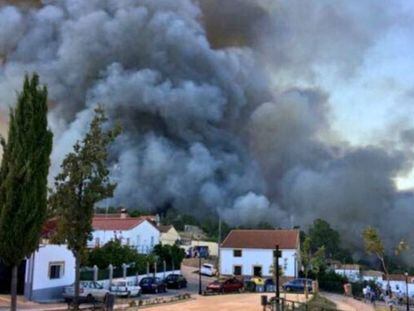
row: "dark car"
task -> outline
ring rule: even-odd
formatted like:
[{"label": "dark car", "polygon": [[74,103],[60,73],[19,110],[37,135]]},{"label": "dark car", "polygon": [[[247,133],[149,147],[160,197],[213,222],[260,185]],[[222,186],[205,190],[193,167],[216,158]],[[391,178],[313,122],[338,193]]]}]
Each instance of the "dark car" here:
[{"label": "dark car", "polygon": [[286,291],[299,291],[303,292],[305,288],[305,283],[309,292],[312,291],[312,279],[298,278],[293,280],[287,282],[283,284],[283,289]]},{"label": "dark car", "polygon": [[187,281],[182,275],[176,274],[169,274],[165,279],[165,281],[167,288],[176,288],[178,289],[187,287]]},{"label": "dark car", "polygon": [[166,292],[167,287],[164,281],[157,277],[144,277],[139,283],[140,288],[141,286],[141,291],[144,293],[155,293]]},{"label": "dark car", "polygon": [[243,282],[235,278],[229,278],[231,279],[221,280],[217,280],[211,283],[207,286],[207,291],[214,292],[218,292],[222,293],[227,292],[241,292],[243,289]]}]

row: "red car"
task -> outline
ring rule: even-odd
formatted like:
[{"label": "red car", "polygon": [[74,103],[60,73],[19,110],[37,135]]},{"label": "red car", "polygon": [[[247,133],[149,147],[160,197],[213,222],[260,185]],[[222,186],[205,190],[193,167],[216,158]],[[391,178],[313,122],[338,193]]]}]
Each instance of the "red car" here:
[{"label": "red car", "polygon": [[240,292],[242,291],[244,286],[242,282],[239,280],[235,278],[231,278],[229,279],[217,281],[219,280],[217,280],[211,283],[207,286],[207,291],[214,292],[218,292],[222,293],[227,292]]}]

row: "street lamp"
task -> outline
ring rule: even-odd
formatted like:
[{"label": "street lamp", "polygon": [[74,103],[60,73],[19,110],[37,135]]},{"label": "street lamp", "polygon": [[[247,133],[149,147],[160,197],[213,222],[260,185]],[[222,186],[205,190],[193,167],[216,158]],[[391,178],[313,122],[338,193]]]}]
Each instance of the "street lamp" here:
[{"label": "street lamp", "polygon": [[409,300],[408,285],[408,273],[406,272],[403,274],[405,275],[406,291],[406,310],[409,311],[410,307],[409,306]]},{"label": "street lamp", "polygon": [[[200,296],[202,293],[202,289],[201,272],[201,261],[200,246],[197,253],[198,253],[199,262],[198,260],[199,272],[199,292],[198,292]],[[200,245],[199,241],[198,240],[198,245]]]}]

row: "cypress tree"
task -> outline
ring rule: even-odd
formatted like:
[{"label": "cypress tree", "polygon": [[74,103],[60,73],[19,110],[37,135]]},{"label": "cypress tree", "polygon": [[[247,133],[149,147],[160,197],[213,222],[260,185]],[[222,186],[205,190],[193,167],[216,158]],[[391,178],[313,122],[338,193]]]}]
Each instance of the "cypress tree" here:
[{"label": "cypress tree", "polygon": [[0,171],[0,258],[8,265],[12,267],[11,293],[11,310],[16,310],[17,281],[17,270],[20,263],[37,249],[39,243],[42,226],[45,220],[47,207],[47,179],[50,162],[50,155],[52,148],[52,133],[48,130],[47,113],[47,88],[39,86],[39,78],[37,74],[33,74],[31,78],[26,75],[22,92],[18,94],[17,106],[10,111],[9,129],[7,143],[3,138],[1,142],[3,147],[3,156]]},{"label": "cypress tree", "polygon": [[75,295],[73,303],[76,310],[78,307],[80,273],[80,264],[81,258],[85,251],[87,246],[87,241],[91,238],[92,226],[92,220],[94,209],[94,204],[106,198],[112,197],[116,184],[111,182],[109,178],[109,171],[107,167],[108,147],[120,132],[119,126],[105,132],[102,128],[103,124],[108,121],[102,108],[98,107],[95,111],[96,114],[91,123],[89,131],[81,142],[77,142],[74,146],[74,150],[66,156],[61,165],[62,171],[55,177],[55,189],[49,199],[50,204],[52,209],[60,219],[58,226],[58,239],[67,243],[69,248],[74,255],[76,260],[75,273]]}]

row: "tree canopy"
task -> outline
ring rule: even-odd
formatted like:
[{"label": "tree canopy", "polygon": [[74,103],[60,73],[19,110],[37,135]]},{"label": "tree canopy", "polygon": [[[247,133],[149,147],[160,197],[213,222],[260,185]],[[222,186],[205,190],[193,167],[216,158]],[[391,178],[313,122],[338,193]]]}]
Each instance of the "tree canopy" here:
[{"label": "tree canopy", "polygon": [[[47,208],[47,179],[50,163],[50,155],[52,148],[52,133],[48,130],[47,113],[47,88],[39,86],[39,77],[35,73],[31,78],[25,77],[23,91],[19,93],[16,107],[11,109],[7,142],[1,138],[1,143],[3,147],[3,156],[0,171],[0,256],[5,263],[13,267],[12,288],[12,294],[15,289],[14,279],[17,278],[17,267],[23,259],[35,251],[39,243],[42,226],[45,220]],[[12,300],[12,311],[15,307],[15,296]]]}]

